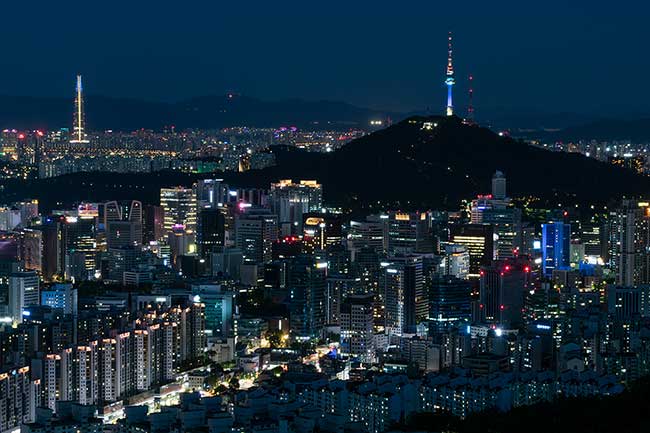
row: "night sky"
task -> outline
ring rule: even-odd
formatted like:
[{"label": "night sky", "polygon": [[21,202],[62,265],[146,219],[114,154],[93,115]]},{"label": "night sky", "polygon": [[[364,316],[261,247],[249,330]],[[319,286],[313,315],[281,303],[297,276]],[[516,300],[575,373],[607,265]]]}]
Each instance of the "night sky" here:
[{"label": "night sky", "polygon": [[445,104],[444,75],[447,31],[454,31],[457,80],[457,106],[465,106],[466,75],[474,73],[476,107],[503,107],[534,109],[550,112],[605,113],[622,114],[635,111],[650,114],[649,72],[650,4],[639,0],[610,2],[592,1],[371,1],[176,1],[3,1],[0,67],[0,93],[16,95],[69,96],[73,90],[75,73],[83,73],[87,93],[171,101],[199,95],[221,94],[231,90],[266,99],[298,98],[340,100],[364,106],[407,111]]}]

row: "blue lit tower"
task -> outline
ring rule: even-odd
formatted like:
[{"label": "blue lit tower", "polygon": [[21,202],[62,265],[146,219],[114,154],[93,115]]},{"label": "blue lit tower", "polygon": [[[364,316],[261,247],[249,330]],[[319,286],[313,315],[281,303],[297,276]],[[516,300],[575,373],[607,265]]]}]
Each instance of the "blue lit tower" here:
[{"label": "blue lit tower", "polygon": [[85,131],[85,107],[83,97],[82,76],[77,74],[75,102],[75,111],[73,123],[73,134],[70,141],[71,144],[85,144],[89,143]]},{"label": "blue lit tower", "polygon": [[448,93],[447,95],[447,99],[446,116],[452,116],[453,114],[452,88],[455,83],[453,66],[452,59],[452,34],[453,33],[449,32],[448,39],[448,61],[446,73],[446,78],[445,83],[447,86]]},{"label": "blue lit tower", "polygon": [[560,269],[567,269],[570,264],[570,247],[571,225],[560,222],[553,222],[546,224],[542,224],[542,266],[544,276],[551,277],[553,270]]}]

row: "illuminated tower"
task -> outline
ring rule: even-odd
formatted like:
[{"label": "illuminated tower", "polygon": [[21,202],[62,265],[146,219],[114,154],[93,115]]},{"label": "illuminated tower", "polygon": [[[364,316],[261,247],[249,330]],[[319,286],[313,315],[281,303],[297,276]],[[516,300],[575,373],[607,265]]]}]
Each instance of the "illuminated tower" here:
[{"label": "illuminated tower", "polygon": [[85,128],[84,106],[83,97],[82,79],[81,75],[77,75],[75,106],[75,112],[74,116],[72,137],[70,141],[71,144],[86,144],[90,141],[86,138]]},{"label": "illuminated tower", "polygon": [[448,94],[447,95],[447,99],[446,116],[452,116],[453,114],[452,88],[455,83],[453,66],[452,59],[452,34],[453,33],[449,32],[448,39],[448,62],[447,67],[445,84],[447,85]]}]

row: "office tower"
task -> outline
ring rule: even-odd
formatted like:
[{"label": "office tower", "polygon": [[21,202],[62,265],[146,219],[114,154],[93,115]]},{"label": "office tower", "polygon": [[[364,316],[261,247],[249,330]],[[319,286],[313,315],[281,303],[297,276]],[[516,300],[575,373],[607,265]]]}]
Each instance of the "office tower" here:
[{"label": "office tower", "polygon": [[[194,186],[196,193],[196,199],[199,207],[202,208],[208,207],[212,208],[221,207],[229,202],[229,189],[227,184],[225,184],[223,179],[200,179]],[[246,201],[248,203],[252,202]]]},{"label": "office tower", "polygon": [[214,251],[215,248],[224,246],[225,238],[225,230],[226,220],[225,215],[226,211],[224,208],[212,207],[199,208],[197,222],[196,241],[198,253],[201,258],[209,258],[210,253]]},{"label": "office tower", "polygon": [[529,262],[523,258],[516,260],[495,261],[493,265],[481,267],[480,288],[479,321],[504,327],[517,327],[523,322],[522,310],[524,305],[524,294],[530,290],[531,271]]},{"label": "office tower", "polygon": [[85,130],[85,107],[83,95],[82,79],[81,75],[77,75],[75,103],[75,110],[73,124],[73,128],[70,141],[71,144],[89,144]]},{"label": "office tower", "polygon": [[244,262],[254,264],[261,264],[272,260],[272,247],[273,243],[277,238],[278,229],[277,222],[277,216],[264,209],[249,208],[245,211],[237,215],[235,219],[235,230],[236,246],[242,251]]},{"label": "office tower", "polygon": [[279,239],[273,242],[272,247],[272,260],[280,260],[292,258],[297,256],[303,253],[303,242],[299,237],[295,236],[284,236]]},{"label": "office tower", "polygon": [[364,247],[371,247],[378,251],[382,251],[387,250],[388,246],[387,225],[386,221],[376,218],[375,220],[357,221],[351,221],[348,229],[347,240],[348,247],[352,251],[353,259],[356,252]]},{"label": "office tower", "polygon": [[452,34],[453,33],[449,32],[448,37],[448,58],[446,72],[446,76],[445,83],[447,87],[447,95],[446,116],[453,116],[453,110],[452,89],[455,83],[452,56]]},{"label": "office tower", "polygon": [[439,332],[445,329],[471,320],[471,295],[472,289],[470,284],[467,280],[461,279],[451,276],[445,276],[432,279],[429,289],[429,319],[435,327],[435,331]]},{"label": "office tower", "polygon": [[196,251],[196,233],[190,230],[184,229],[181,225],[173,227],[171,231],[167,232],[167,244],[169,245],[171,254],[170,258],[172,263],[178,270],[180,266],[179,259],[184,256],[195,255]]},{"label": "office tower", "polygon": [[493,259],[494,255],[494,238],[493,227],[488,225],[474,224],[466,225],[450,225],[450,243],[466,246],[470,257],[470,267],[468,276],[471,278],[478,278],[481,266],[489,265]]},{"label": "office tower", "polygon": [[205,334],[208,339],[215,338],[221,339],[234,338],[236,335],[236,328],[234,319],[235,301],[235,293],[220,285],[212,284],[193,284],[191,288],[192,295],[200,302],[205,305]]},{"label": "office tower", "polygon": [[39,204],[38,200],[35,199],[31,200],[27,200],[19,202],[13,203],[19,209],[21,217],[21,225],[26,227],[32,224],[33,220],[39,216]]},{"label": "office tower", "polygon": [[596,221],[592,221],[582,225],[580,239],[585,249],[584,254],[590,262],[595,262],[599,259],[606,257],[606,252],[604,246],[603,238],[604,233],[602,224]]},{"label": "office tower", "polygon": [[[97,239],[97,234],[95,220],[92,218],[82,218],[69,216],[63,217],[62,215],[59,219],[60,236],[61,242],[59,259],[61,261],[59,265],[60,271],[66,273],[66,261],[69,261],[70,257],[75,255],[82,256],[83,266],[86,272],[82,272],[81,279],[90,279],[94,274],[96,269]],[[65,277],[69,279],[70,275]]]},{"label": "office tower", "polygon": [[127,247],[115,248],[110,249],[106,254],[107,268],[107,274],[102,276],[103,279],[118,282],[123,282],[125,272],[129,272],[135,270],[145,260],[145,256],[141,249],[130,246]]},{"label": "office tower", "polygon": [[301,235],[303,231],[303,215],[309,212],[319,212],[322,208],[322,186],[314,180],[302,180],[298,183],[293,183],[291,179],[287,179],[271,184],[270,203],[272,212],[277,216],[278,226],[282,235]]},{"label": "office tower", "polygon": [[326,324],[340,324],[340,310],[342,302],[350,295],[358,292],[359,288],[360,279],[342,275],[328,275],[327,280],[326,309]]},{"label": "office tower", "polygon": [[650,283],[650,209],[646,202],[638,202],[626,199],[619,210],[610,216],[611,221],[610,236],[611,251],[610,258],[611,265],[617,276],[616,284],[623,286],[631,286]]},{"label": "office tower", "polygon": [[143,230],[143,243],[147,244],[151,242],[156,242],[164,239],[165,234],[164,227],[164,211],[161,206],[151,205],[147,205],[144,207]]},{"label": "office tower", "polygon": [[486,209],[482,215],[482,223],[492,225],[496,236],[495,247],[495,254],[497,259],[501,260],[515,257],[520,251],[522,243],[522,235],[521,210],[512,207],[502,209],[498,208]]},{"label": "office tower", "polygon": [[500,171],[496,171],[492,178],[492,195],[494,199],[500,200],[504,200],[506,197],[506,178],[504,174]]},{"label": "office tower", "polygon": [[108,202],[104,204],[104,217],[107,248],[119,248],[129,246],[137,246],[142,245],[143,233],[143,210],[141,201],[134,200],[128,203]]},{"label": "office tower", "polygon": [[341,351],[356,358],[357,357],[363,362],[371,362],[375,361],[375,339],[374,332],[373,301],[373,296],[368,294],[349,295],[343,302],[341,306],[340,318],[341,332]]},{"label": "office tower", "polygon": [[612,318],[618,320],[628,320],[641,318],[650,316],[650,285],[642,285],[634,287],[624,287],[611,284],[606,287],[607,311]]},{"label": "office tower", "polygon": [[212,276],[220,276],[236,280],[240,279],[240,267],[243,262],[243,255],[241,249],[228,247],[216,247],[214,251],[211,254],[210,263],[212,267]]},{"label": "office tower", "polygon": [[309,213],[304,215],[303,230],[303,248],[305,253],[312,253],[317,250],[324,250],[326,247],[340,244],[342,237],[342,223],[340,215],[332,214],[327,214]]},{"label": "office tower", "polygon": [[542,224],[542,272],[545,277],[550,277],[555,269],[566,269],[570,264],[570,251],[571,225],[560,222],[553,222],[546,224]]},{"label": "office tower", "polygon": [[306,340],[320,336],[326,321],[327,261],[308,255],[300,255],[289,262],[287,283],[290,296],[289,308],[290,314],[290,335],[295,340]]},{"label": "office tower", "polygon": [[14,324],[22,323],[24,308],[30,306],[39,305],[40,301],[39,292],[39,278],[36,272],[32,271],[26,272],[18,272],[14,273],[9,276],[9,294],[8,298],[9,310],[9,314]]},{"label": "office tower", "polygon": [[62,260],[60,259],[62,252],[62,246],[59,240],[60,226],[58,219],[48,217],[39,228],[42,234],[42,259],[41,266],[43,279],[50,282],[54,276],[62,273]]},{"label": "office tower", "polygon": [[424,212],[403,213],[397,212],[390,212],[388,215],[388,251],[392,253],[428,253],[433,252],[433,242],[429,227],[428,213]]},{"label": "office tower", "polygon": [[197,212],[196,197],[194,190],[191,188],[175,187],[173,188],[161,188],[160,195],[160,205],[164,211],[164,231],[169,232],[176,226],[180,226],[187,230],[196,231]]},{"label": "office tower", "polygon": [[41,305],[45,305],[54,308],[63,310],[64,314],[76,315],[78,310],[78,290],[70,283],[55,283],[50,287],[41,291]]},{"label": "office tower", "polygon": [[21,237],[19,246],[20,250],[19,254],[25,270],[32,270],[41,273],[43,272],[43,233],[41,230],[29,228],[21,229]]},{"label": "office tower", "polygon": [[382,272],[380,262],[380,256],[375,249],[369,246],[365,246],[358,250],[354,257],[353,266],[354,274],[360,278],[360,290],[365,293],[369,293],[379,295],[383,298],[383,294],[379,289],[379,284],[382,277]]},{"label": "office tower", "polygon": [[422,257],[417,255],[395,255],[388,258],[388,263],[384,270],[384,290],[385,318],[385,328],[391,332],[398,335],[415,333],[417,324],[428,317],[428,296],[424,288],[423,265]]},{"label": "office tower", "polygon": [[446,276],[450,276],[464,280],[468,278],[470,271],[470,257],[468,249],[466,245],[446,244],[444,247],[444,259],[443,263],[444,269],[443,274]]}]

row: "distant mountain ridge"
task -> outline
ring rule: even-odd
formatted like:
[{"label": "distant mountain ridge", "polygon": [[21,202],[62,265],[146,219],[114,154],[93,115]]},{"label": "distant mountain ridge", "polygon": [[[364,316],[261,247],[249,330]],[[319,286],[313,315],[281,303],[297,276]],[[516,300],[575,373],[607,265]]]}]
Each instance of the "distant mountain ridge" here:
[{"label": "distant mountain ridge", "polygon": [[163,172],[148,174],[123,174],[118,177],[105,173],[80,173],[36,181],[8,181],[4,193],[8,199],[38,198],[46,208],[59,202],[68,203],[84,200],[141,199],[147,203],[157,203],[160,187],[175,185],[189,185],[200,177],[224,177],[231,185],[265,188],[278,179],[316,179],[323,184],[324,198],[328,204],[365,212],[373,212],[390,209],[458,209],[461,201],[489,191],[491,175],[497,170],[504,171],[508,180],[508,194],[513,197],[538,197],[542,206],[607,204],[611,200],[625,196],[641,196],[650,191],[650,177],[573,153],[550,152],[507,137],[502,137],[489,129],[465,124],[458,117],[412,117],[385,129],[366,135],[331,153],[310,153],[296,149],[288,150],[275,149],[277,165],[260,170],[253,170],[242,173],[218,173],[199,175]]},{"label": "distant mountain ridge", "polygon": [[[87,126],[89,130],[115,130],[130,131],[143,128],[157,130],[173,125],[178,129],[196,128],[201,129],[214,129],[233,126],[272,127],[288,125],[318,129],[325,128],[345,129],[353,127],[366,127],[371,119],[384,119],[389,116],[400,116],[398,114],[363,108],[337,101],[307,101],[296,99],[268,101],[230,93],[225,95],[198,97],[171,103],[89,95],[85,97]],[[73,113],[73,98],[52,98],[9,96],[0,96],[0,128],[37,129],[57,129],[71,126]]]},{"label": "distant mountain ridge", "polygon": [[618,119],[602,119],[590,121],[568,126],[563,128],[545,129],[540,128],[522,129],[514,129],[512,132],[514,136],[530,139],[539,139],[549,141],[577,141],[582,140],[587,141],[592,140],[615,141],[628,141],[636,143],[650,143],[650,118]]}]

